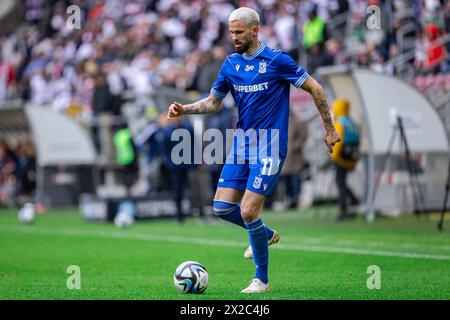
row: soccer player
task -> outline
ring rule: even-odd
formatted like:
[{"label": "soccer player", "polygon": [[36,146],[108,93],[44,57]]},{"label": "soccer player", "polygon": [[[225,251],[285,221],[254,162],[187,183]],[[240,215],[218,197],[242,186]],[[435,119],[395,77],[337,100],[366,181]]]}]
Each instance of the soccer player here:
[{"label": "soccer player", "polygon": [[269,48],[258,40],[258,35],[260,20],[256,11],[246,7],[241,7],[232,12],[229,17],[229,30],[236,52],[226,58],[208,97],[191,104],[184,105],[175,101],[169,107],[167,117],[173,118],[189,114],[204,114],[218,111],[222,100],[230,91],[237,105],[239,117],[232,148],[222,171],[214,199],[213,209],[215,214],[224,219],[248,230],[250,246],[243,255],[247,258],[253,257],[256,268],[256,273],[249,286],[240,292],[244,293],[267,292],[269,288],[268,281],[268,245],[279,241],[279,233],[265,226],[261,217],[261,211],[266,197],[270,195],[275,188],[287,151],[290,84],[311,94],[324,123],[325,131],[325,142],[331,154],[333,146],[339,141],[323,88],[300,66],[292,58],[282,51]]}]

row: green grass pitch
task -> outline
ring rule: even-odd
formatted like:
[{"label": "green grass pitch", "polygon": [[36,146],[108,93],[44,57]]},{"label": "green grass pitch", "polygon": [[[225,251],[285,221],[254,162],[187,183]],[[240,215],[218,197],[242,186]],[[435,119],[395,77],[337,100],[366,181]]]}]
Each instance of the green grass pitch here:
[{"label": "green grass pitch", "polygon": [[[446,221],[446,229],[442,234],[436,231],[437,215],[419,219],[412,216],[395,219],[381,218],[369,225],[362,219],[341,223],[335,223],[335,207],[323,207],[300,211],[264,212],[263,217],[266,224],[278,230],[281,236],[280,243],[270,247],[270,262],[269,266],[270,292],[257,295],[241,295],[240,290],[248,285],[254,273],[254,263],[242,257],[248,243],[247,232],[228,223],[201,224],[195,219],[190,219],[181,227],[172,220],[139,221],[128,229],[118,229],[113,223],[95,223],[82,221],[76,209],[54,210],[38,215],[34,225],[23,225],[17,221],[17,210],[0,209],[0,299],[184,299],[232,300],[241,299],[450,299],[450,221]],[[177,266],[187,260],[195,260],[205,265],[209,273],[209,286],[204,294],[197,295],[177,293],[173,283],[173,274]],[[67,268],[71,265],[79,265],[81,273],[81,290],[67,289]],[[370,265],[379,265],[381,289],[367,289],[367,280],[372,274],[367,271]]]}]

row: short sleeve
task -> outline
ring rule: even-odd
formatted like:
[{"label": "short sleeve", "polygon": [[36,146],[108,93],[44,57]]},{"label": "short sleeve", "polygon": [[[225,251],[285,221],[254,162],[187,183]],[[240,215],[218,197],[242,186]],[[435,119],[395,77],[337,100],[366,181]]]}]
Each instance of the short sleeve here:
[{"label": "short sleeve", "polygon": [[225,70],[224,72],[225,67],[225,63],[224,61],[221,68],[216,80],[211,89],[210,93],[215,96],[221,100],[227,95],[229,91],[229,87],[225,77]]},{"label": "short sleeve", "polygon": [[277,63],[278,64],[279,76],[284,80],[289,82],[295,86],[295,87],[300,88],[303,83],[305,82],[309,75],[305,69],[297,64],[289,55],[283,52],[279,55]]}]

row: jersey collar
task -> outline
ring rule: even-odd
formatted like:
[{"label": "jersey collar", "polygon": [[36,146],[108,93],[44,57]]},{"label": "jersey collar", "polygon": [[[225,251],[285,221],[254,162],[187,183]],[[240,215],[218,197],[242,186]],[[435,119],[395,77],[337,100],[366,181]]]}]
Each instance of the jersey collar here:
[{"label": "jersey collar", "polygon": [[256,57],[260,54],[262,53],[265,48],[265,46],[264,44],[260,42],[260,45],[257,50],[256,50],[250,55],[249,55],[245,53],[242,54],[243,57],[248,60],[252,59]]}]

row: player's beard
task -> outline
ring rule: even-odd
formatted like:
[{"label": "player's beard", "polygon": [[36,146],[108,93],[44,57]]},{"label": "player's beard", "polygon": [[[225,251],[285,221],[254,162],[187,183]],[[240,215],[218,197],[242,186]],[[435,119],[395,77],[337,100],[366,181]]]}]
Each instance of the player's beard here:
[{"label": "player's beard", "polygon": [[237,53],[242,54],[248,51],[248,50],[250,46],[250,42],[242,42],[240,43],[241,47],[239,49],[235,47]]}]

